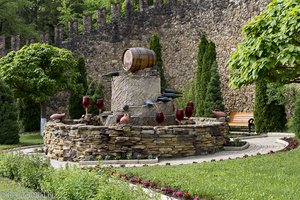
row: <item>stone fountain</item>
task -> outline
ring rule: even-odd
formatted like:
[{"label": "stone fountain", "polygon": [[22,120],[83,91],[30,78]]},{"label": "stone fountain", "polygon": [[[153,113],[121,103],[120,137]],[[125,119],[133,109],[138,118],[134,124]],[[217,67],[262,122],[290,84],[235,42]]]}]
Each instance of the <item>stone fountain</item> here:
[{"label": "stone fountain", "polygon": [[[154,52],[146,49],[138,48],[134,49],[128,49],[124,52],[123,57],[124,71],[117,73],[112,78],[112,82],[111,115],[105,116],[101,126],[90,125],[79,123],[47,122],[44,139],[47,150],[47,156],[54,159],[79,161],[80,160],[92,159],[96,160],[110,158],[132,158],[153,156],[162,158],[171,157],[190,156],[211,153],[221,150],[228,139],[227,135],[228,131],[228,127],[227,123],[219,122],[212,120],[205,120],[195,124],[180,125],[176,125],[175,116],[175,107],[172,98],[167,102],[156,101],[161,94],[160,79],[158,70],[154,67],[155,61],[155,56]],[[121,124],[117,123],[117,116],[125,113],[129,114],[130,118],[128,124]],[[163,112],[165,117],[162,126],[158,126],[154,116],[158,111]]]}]

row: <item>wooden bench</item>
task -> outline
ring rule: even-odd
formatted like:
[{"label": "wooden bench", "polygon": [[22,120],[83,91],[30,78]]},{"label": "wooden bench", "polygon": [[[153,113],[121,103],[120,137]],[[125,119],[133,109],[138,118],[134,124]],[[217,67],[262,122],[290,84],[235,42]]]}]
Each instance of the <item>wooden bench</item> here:
[{"label": "wooden bench", "polygon": [[231,130],[233,129],[248,128],[249,133],[251,132],[251,128],[255,127],[254,126],[254,120],[253,113],[251,112],[231,112],[230,114],[230,118],[228,124]]}]

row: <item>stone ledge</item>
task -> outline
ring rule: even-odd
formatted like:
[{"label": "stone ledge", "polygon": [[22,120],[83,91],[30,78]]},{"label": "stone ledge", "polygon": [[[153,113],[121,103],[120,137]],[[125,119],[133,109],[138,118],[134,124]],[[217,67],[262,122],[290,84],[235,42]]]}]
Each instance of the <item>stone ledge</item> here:
[{"label": "stone ledge", "polygon": [[246,149],[249,148],[250,145],[247,141],[246,144],[240,147],[226,146],[224,146],[224,150],[227,151],[241,151]]},{"label": "stone ledge", "polygon": [[154,158],[156,159],[144,159],[128,160],[108,160],[92,161],[81,161],[80,160],[79,165],[84,166],[82,165],[87,165],[92,166],[100,164],[154,164],[158,163],[158,158]]}]

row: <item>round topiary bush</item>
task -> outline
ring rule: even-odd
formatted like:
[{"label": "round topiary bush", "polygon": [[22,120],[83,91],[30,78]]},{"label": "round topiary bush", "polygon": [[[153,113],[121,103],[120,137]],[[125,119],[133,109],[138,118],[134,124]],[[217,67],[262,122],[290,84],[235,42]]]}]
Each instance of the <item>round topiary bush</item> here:
[{"label": "round topiary bush", "polygon": [[0,132],[0,144],[14,144],[19,143],[19,137],[18,132],[19,132],[18,128],[17,115],[17,107],[11,91],[9,87],[1,80],[0,81]]}]

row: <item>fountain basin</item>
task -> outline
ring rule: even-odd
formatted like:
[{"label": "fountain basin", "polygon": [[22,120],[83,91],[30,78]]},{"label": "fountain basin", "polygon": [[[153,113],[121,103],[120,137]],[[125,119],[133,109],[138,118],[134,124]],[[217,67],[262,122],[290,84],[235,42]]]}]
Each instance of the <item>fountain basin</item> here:
[{"label": "fountain basin", "polygon": [[116,159],[137,158],[157,157],[161,158],[178,157],[183,157],[213,153],[222,149],[227,140],[228,128],[228,123],[209,121],[199,124],[189,125],[153,126],[133,126],[129,125],[121,126],[96,126],[80,124],[68,124],[51,122],[47,122],[44,137],[44,141],[47,150],[46,153],[49,158],[61,160],[79,161],[84,160]]}]

